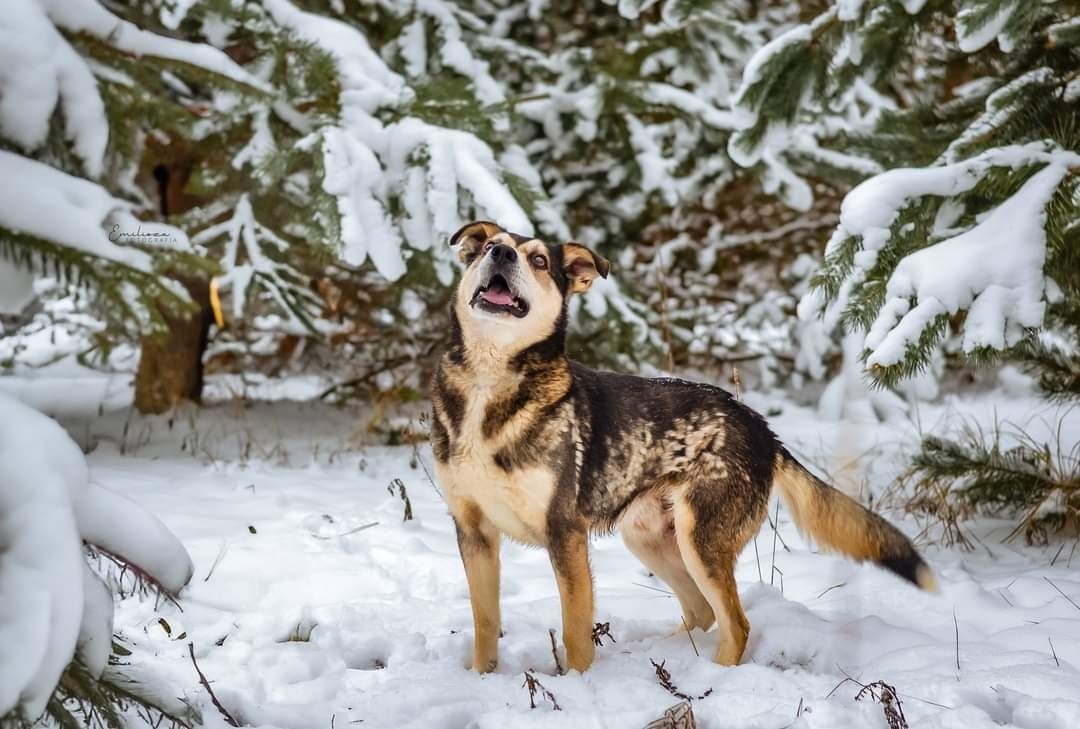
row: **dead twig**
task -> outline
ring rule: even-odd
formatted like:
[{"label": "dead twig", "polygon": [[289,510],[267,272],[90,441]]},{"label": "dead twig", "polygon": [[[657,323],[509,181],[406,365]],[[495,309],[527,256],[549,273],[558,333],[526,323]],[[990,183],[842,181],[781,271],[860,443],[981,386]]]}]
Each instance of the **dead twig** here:
[{"label": "dead twig", "polygon": [[556,637],[554,629],[549,629],[549,636],[551,644],[552,653],[556,669],[556,675],[560,676],[565,674],[565,671],[558,654]]},{"label": "dead twig", "polygon": [[603,638],[609,638],[613,644],[617,642],[616,640],[610,631],[610,622],[601,623],[597,622],[594,626],[592,633],[592,640],[597,647],[603,647]]},{"label": "dead twig", "polygon": [[691,704],[684,701],[665,710],[662,717],[649,723],[643,729],[697,729],[696,721],[692,711]]},{"label": "dead twig", "polygon": [[210,683],[199,667],[196,660],[193,643],[189,642],[189,652],[192,663],[198,675],[200,683],[205,689],[209,695],[213,704],[228,724],[233,727],[240,727],[241,725],[222,704],[219,700],[211,687]]},{"label": "dead twig", "polygon": [[654,668],[658,681],[662,687],[675,697],[689,702],[702,699],[710,695],[713,691],[711,687],[699,696],[695,697],[691,696],[680,691],[677,686],[673,683],[670,672],[665,667],[666,660],[658,664],[653,660],[649,659]]},{"label": "dead twig", "polygon": [[540,682],[531,671],[525,671],[522,687],[528,690],[530,702],[530,709],[536,709],[535,697],[539,693],[541,697],[551,703],[553,710],[560,711],[561,709],[554,695],[545,687]]},{"label": "dead twig", "polygon": [[910,729],[902,709],[902,705],[894,687],[882,681],[877,681],[870,684],[864,685],[856,695],[854,700],[859,701],[867,694],[881,705],[887,722],[890,729]]},{"label": "dead twig", "polygon": [[403,482],[400,478],[393,478],[386,489],[392,495],[397,494],[403,502],[404,507],[403,516],[403,521],[409,521],[413,519],[413,514],[411,502],[407,494],[406,488]]},{"label": "dead twig", "polygon": [[846,676],[826,695],[826,699],[830,698],[842,685],[849,682],[859,686],[860,688],[854,699],[858,701],[868,696],[881,705],[888,725],[890,729],[909,729],[909,725],[903,712],[900,699],[894,687],[880,680],[865,685],[851,676]]}]

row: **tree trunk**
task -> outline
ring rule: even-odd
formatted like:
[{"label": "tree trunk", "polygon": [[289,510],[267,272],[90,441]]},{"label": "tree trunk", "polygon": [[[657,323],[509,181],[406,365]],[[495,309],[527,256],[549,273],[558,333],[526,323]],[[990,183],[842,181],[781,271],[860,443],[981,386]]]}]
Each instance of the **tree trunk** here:
[{"label": "tree trunk", "polygon": [[199,305],[199,311],[185,317],[165,316],[169,332],[160,336],[142,338],[142,348],[135,379],[135,406],[142,414],[158,414],[166,412],[185,401],[200,403],[203,385],[203,356],[206,349],[212,316],[209,304],[209,285],[205,280],[181,279],[190,296]]},{"label": "tree trunk", "polygon": [[[209,303],[209,284],[207,280],[180,275],[175,276],[199,308],[198,312],[184,316],[165,315],[168,333],[154,337],[144,337],[135,380],[135,407],[144,414],[158,414],[169,411],[182,402],[200,402],[203,388],[203,357],[207,346],[212,314]],[[165,138],[149,135],[140,173],[140,182],[144,187],[158,190],[159,212],[163,219],[183,212],[200,203],[201,199],[187,193],[187,183],[200,156],[199,151],[187,141],[174,135]]]}]

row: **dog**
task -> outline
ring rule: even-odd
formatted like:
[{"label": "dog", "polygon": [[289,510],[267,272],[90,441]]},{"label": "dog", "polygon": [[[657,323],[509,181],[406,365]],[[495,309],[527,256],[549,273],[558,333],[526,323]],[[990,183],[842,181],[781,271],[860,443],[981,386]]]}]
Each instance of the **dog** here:
[{"label": "dog", "polygon": [[594,660],[594,598],[588,551],[589,534],[618,530],[630,551],[676,593],[687,627],[707,630],[715,621],[720,637],[714,660],[721,665],[736,665],[744,653],[750,626],[740,604],[734,573],[736,558],[765,520],[771,491],[777,486],[798,525],[822,546],[861,560],[869,560],[924,589],[935,590],[933,574],[908,539],[891,524],[815,477],[792,457],[759,415],[721,388],[669,378],[645,378],[589,369],[569,359],[565,349],[569,298],[610,273],[608,261],[575,241],[552,246],[534,237],[514,234],[487,220],[463,226],[450,240],[465,267],[451,304],[451,338],[435,369],[432,386],[431,441],[436,473],[453,518],[469,589],[475,629],[472,668],[483,673],[497,667],[497,643],[501,630],[499,592],[501,536],[548,549],[561,600],[563,637],[568,668],[584,672]]}]

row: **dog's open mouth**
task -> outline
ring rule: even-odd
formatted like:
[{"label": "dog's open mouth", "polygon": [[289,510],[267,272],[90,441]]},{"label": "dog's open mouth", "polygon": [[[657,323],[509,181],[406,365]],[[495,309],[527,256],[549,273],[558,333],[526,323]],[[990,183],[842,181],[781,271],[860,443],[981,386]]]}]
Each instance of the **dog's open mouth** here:
[{"label": "dog's open mouth", "polygon": [[528,303],[523,299],[515,295],[505,278],[500,274],[494,274],[487,284],[477,288],[470,303],[474,307],[478,307],[485,311],[496,313],[508,313],[519,318],[526,316],[529,309]]}]

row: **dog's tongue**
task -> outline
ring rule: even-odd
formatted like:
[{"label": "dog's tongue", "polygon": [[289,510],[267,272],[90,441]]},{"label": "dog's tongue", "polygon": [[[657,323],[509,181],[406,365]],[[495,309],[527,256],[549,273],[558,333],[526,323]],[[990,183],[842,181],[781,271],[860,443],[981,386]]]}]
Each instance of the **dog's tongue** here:
[{"label": "dog's tongue", "polygon": [[484,291],[481,295],[484,300],[492,304],[503,306],[508,306],[513,304],[513,298],[510,292],[500,287],[494,287]]}]

